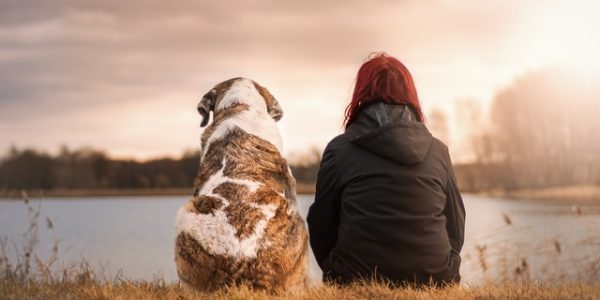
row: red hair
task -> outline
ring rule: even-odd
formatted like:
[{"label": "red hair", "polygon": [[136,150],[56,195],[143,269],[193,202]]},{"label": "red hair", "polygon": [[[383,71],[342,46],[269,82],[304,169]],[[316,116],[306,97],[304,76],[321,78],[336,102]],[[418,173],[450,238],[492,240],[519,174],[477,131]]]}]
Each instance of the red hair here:
[{"label": "red hair", "polygon": [[424,122],[424,118],[419,101],[414,83],[411,75],[407,68],[398,60],[394,57],[388,56],[384,51],[370,56],[369,60],[362,65],[359,70],[357,76],[352,99],[345,111],[345,116],[344,125],[346,129],[358,116],[363,107],[371,103],[378,102],[382,102],[390,104],[407,104],[416,114],[418,121]]}]

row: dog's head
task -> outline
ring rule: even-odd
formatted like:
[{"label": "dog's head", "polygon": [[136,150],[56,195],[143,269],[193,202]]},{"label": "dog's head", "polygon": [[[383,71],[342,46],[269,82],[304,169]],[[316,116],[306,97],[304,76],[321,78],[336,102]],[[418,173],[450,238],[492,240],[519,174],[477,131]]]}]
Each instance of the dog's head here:
[{"label": "dog's head", "polygon": [[238,77],[219,83],[203,96],[197,107],[198,111],[202,117],[201,127],[208,125],[210,112],[217,113],[236,104],[245,104],[257,109],[265,109],[274,120],[278,121],[283,117],[283,112],[278,102],[267,89],[252,80]]}]

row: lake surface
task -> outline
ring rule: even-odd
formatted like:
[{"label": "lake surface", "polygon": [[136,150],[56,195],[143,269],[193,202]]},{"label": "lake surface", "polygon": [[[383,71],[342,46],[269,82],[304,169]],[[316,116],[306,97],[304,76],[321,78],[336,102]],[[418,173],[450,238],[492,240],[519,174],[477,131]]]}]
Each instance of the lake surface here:
[{"label": "lake surface", "polygon": [[[517,280],[592,280],[600,278],[600,206],[574,207],[566,205],[504,200],[464,194],[467,215],[465,244],[462,253],[463,260],[461,271],[464,283],[476,283],[484,281]],[[84,259],[109,279],[121,273],[124,278],[149,280],[163,278],[168,282],[177,280],[173,257],[175,232],[174,221],[178,208],[186,201],[187,197],[158,196],[144,197],[88,197],[80,199],[47,198],[40,201],[31,201],[30,206],[41,208],[40,227],[39,231],[42,247],[42,256],[47,256],[53,244],[58,242],[62,266],[66,266]],[[0,201],[0,237],[8,238],[10,254],[14,258],[14,244],[21,245],[29,224],[27,207],[22,200]],[[313,200],[312,196],[300,195],[298,201],[301,214],[305,217],[309,206]],[[312,278],[319,281],[320,271],[311,254],[310,269]],[[48,228],[46,218],[51,220],[53,228]]]}]

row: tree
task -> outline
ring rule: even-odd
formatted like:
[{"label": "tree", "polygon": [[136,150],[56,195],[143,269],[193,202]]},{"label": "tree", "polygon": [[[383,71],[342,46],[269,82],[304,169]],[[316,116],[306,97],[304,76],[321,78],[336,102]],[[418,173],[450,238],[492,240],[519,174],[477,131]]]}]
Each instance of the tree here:
[{"label": "tree", "polygon": [[599,129],[599,119],[595,114],[595,102],[599,97],[598,89],[593,86],[587,87],[576,80],[568,70],[546,69],[528,73],[518,78],[509,86],[498,92],[493,99],[491,110],[493,128],[490,133],[493,140],[495,149],[510,178],[504,185],[508,188],[535,187],[570,184],[584,184],[593,181],[594,168],[600,164],[599,154],[600,148]]},{"label": "tree", "polygon": [[448,125],[448,120],[447,115],[444,110],[436,107],[429,114],[427,119],[429,128],[432,132],[432,134],[443,142],[447,144],[449,143],[449,139],[448,132],[449,134]]}]

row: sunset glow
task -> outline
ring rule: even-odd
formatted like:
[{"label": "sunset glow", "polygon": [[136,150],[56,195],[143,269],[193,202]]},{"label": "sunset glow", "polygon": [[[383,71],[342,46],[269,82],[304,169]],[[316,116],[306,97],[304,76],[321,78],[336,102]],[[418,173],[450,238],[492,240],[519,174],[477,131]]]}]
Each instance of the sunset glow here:
[{"label": "sunset glow", "polygon": [[597,16],[600,4],[592,1],[499,1],[495,3],[474,1],[451,1],[305,1],[301,2],[245,1],[235,5],[213,2],[174,7],[164,2],[117,1],[88,4],[77,1],[67,1],[60,5],[14,1],[4,5],[0,15],[0,153],[5,153],[11,146],[36,148],[56,152],[62,144],[74,148],[86,146],[105,150],[113,156],[143,159],[164,155],[177,156],[184,150],[199,148],[200,120],[195,108],[201,96],[215,84],[231,77],[242,76],[254,79],[271,90],[285,111],[281,124],[287,156],[293,157],[324,145],[342,130],[343,111],[350,97],[354,77],[359,66],[372,51],[385,51],[401,60],[412,71],[426,116],[438,109],[447,115],[449,132],[446,139],[456,160],[466,160],[471,155],[462,147],[465,137],[464,123],[459,120],[460,108],[455,105],[466,98],[479,103],[482,110],[482,122],[486,124],[488,107],[497,93],[527,71],[566,67],[578,70],[582,80],[599,74],[600,26]]}]

